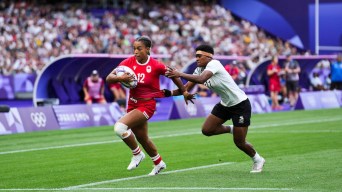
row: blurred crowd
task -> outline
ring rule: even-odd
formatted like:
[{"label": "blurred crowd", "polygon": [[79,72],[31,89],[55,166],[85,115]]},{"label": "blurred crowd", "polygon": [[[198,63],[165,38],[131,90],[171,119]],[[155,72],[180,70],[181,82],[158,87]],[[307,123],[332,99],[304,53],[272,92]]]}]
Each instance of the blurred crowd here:
[{"label": "blurred crowd", "polygon": [[211,1],[167,1],[159,2],[138,0],[140,1],[127,1],[124,8],[113,8],[99,13],[87,8],[81,8],[72,4],[62,3],[56,5],[27,3],[0,2],[0,74],[27,73],[37,73],[46,65],[58,57],[69,54],[88,53],[131,54],[134,39],[142,35],[150,36],[154,42],[152,54],[164,54],[172,56],[169,60],[165,61],[169,65],[180,68],[194,58],[194,48],[201,43],[206,43],[215,47],[215,55],[250,56],[251,60],[245,63],[242,68],[253,68],[255,64],[271,55],[277,55],[298,54],[297,49],[288,43],[272,37],[258,27],[247,21],[236,18],[227,10],[215,3],[207,3]]}]

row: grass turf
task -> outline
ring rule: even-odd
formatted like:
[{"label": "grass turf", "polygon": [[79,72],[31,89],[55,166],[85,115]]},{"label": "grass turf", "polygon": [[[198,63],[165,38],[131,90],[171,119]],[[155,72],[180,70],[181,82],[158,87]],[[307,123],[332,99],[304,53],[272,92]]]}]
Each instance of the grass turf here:
[{"label": "grass turf", "polygon": [[0,136],[0,190],[5,191],[12,190],[22,190],[53,191],[66,190],[73,191],[88,190],[97,191],[110,190],[139,191],[143,190],[152,191],[209,191],[218,190],[241,191],[266,190],[277,191],[284,190],[307,191],[339,191],[342,183],[342,169],[339,165],[342,154],[342,134],[341,130],[342,120],[342,109],[328,109],[324,110],[298,111],[264,114],[254,114],[247,139],[254,145],[256,149],[266,160],[264,171],[260,174],[249,174],[252,163],[250,158],[235,147],[230,134],[208,137],[201,135],[200,128],[204,118],[179,120],[164,122],[154,122],[149,124],[150,135],[168,167],[163,174],[153,177],[144,176],[152,170],[152,163],[149,158],[145,159],[137,169],[133,171],[125,170],[131,158],[131,153],[122,141],[115,136],[111,126],[97,127],[78,129],[49,131]]}]

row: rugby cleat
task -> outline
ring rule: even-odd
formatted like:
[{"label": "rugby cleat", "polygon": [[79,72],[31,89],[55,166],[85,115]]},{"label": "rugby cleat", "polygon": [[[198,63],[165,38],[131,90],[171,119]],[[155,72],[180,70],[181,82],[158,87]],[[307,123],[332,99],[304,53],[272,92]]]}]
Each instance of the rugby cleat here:
[{"label": "rugby cleat", "polygon": [[133,156],[130,163],[127,168],[127,170],[132,170],[138,167],[141,162],[145,157],[145,155],[142,151],[137,155],[133,155]]},{"label": "rugby cleat", "polygon": [[258,161],[254,162],[252,169],[250,172],[251,173],[258,173],[262,172],[263,167],[265,162],[265,160],[262,156]]},{"label": "rugby cleat", "polygon": [[162,160],[158,165],[154,165],[154,166],[153,170],[147,175],[151,175],[152,177],[152,175],[156,175],[160,173],[163,169],[166,169],[166,165]]}]

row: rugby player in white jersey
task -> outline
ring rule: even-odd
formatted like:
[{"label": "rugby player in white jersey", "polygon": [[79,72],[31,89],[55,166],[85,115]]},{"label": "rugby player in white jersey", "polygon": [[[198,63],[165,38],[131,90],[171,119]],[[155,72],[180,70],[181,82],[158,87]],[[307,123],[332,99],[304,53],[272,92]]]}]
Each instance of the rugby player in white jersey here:
[{"label": "rugby player in white jersey", "polygon": [[[202,126],[202,133],[207,136],[220,135],[218,134],[231,133],[233,136],[234,142],[237,147],[253,159],[253,165],[251,173],[258,173],[262,171],[265,159],[258,154],[251,144],[246,141],[246,137],[250,123],[251,113],[251,104],[244,91],[239,88],[230,75],[224,68],[220,61],[213,59],[214,51],[213,47],[206,45],[201,45],[196,48],[196,55],[197,67],[193,74],[182,73],[170,67],[166,73],[166,76],[171,77],[181,77],[189,81],[185,85],[186,89],[190,90],[197,84],[203,84],[221,97],[221,101],[216,104]],[[232,119],[233,125],[229,126],[223,125],[226,121]],[[177,90],[173,90],[171,93],[173,96],[182,94]]]}]

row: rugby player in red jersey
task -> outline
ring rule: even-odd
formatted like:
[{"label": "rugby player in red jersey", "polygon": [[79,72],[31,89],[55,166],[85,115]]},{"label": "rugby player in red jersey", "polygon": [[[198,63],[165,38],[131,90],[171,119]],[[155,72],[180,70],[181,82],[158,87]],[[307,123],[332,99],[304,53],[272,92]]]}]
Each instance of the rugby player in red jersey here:
[{"label": "rugby player in red jersey", "polygon": [[278,93],[281,91],[280,76],[282,72],[282,71],[278,63],[278,57],[273,55],[271,63],[267,66],[267,73],[269,80],[269,88],[270,94],[272,101],[272,109],[275,110],[280,110],[283,108],[279,105],[278,98]]},{"label": "rugby player in red jersey", "polygon": [[[152,45],[152,41],[146,35],[135,39],[133,46],[134,56],[128,58],[121,62],[118,66],[128,66],[134,71],[138,79],[137,87],[130,89],[129,94],[127,112],[124,116],[115,123],[114,128],[115,133],[121,138],[132,151],[133,155],[130,163],[126,169],[131,170],[135,169],[145,157],[144,153],[140,148],[138,141],[154,163],[154,168],[148,175],[156,175],[161,171],[166,168],[166,165],[159,154],[155,145],[149,137],[148,134],[148,121],[153,115],[156,109],[156,103],[155,98],[171,96],[171,92],[167,90],[161,91],[160,88],[160,76],[165,74],[167,70],[167,66],[149,56]],[[121,76],[116,76],[115,68],[106,78],[106,83],[124,82],[128,83],[134,79],[128,73]],[[193,95],[188,93],[185,89],[180,79],[181,78],[171,78],[183,94],[186,104],[188,100],[192,101]]]}]

